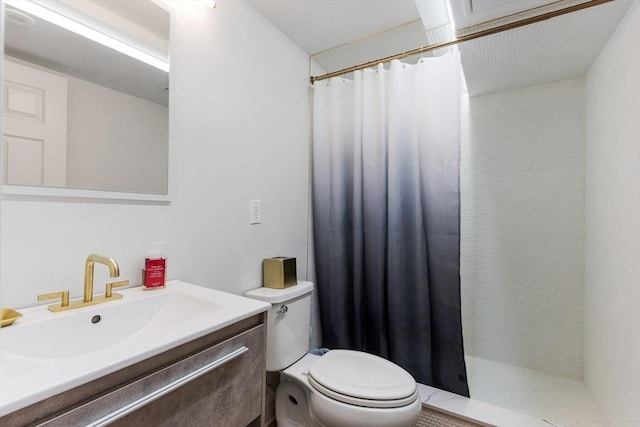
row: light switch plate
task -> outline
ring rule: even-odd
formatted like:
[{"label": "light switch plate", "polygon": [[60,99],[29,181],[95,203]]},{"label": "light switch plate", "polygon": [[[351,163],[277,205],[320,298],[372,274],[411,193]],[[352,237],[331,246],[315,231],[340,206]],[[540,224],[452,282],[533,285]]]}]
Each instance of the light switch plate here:
[{"label": "light switch plate", "polygon": [[259,200],[251,200],[250,203],[250,224],[260,224],[261,222],[261,201]]}]

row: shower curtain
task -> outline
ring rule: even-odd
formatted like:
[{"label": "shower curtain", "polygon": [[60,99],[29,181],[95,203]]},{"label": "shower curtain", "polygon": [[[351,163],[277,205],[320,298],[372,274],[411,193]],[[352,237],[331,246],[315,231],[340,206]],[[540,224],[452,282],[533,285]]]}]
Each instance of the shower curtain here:
[{"label": "shower curtain", "polygon": [[335,78],[315,83],[313,107],[313,213],[317,284],[324,347],[361,350],[380,355],[404,367],[421,383],[468,396],[462,339],[459,262],[459,171],[461,87],[462,79],[459,52],[435,58],[424,58],[414,66],[393,61],[388,71],[382,67],[355,72],[354,80]]}]

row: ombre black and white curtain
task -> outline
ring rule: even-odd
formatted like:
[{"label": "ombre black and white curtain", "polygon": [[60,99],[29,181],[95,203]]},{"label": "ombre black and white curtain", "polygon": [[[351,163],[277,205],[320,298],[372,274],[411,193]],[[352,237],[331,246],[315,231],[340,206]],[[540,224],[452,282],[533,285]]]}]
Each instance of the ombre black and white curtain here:
[{"label": "ombre black and white curtain", "polygon": [[313,123],[313,215],[318,292],[324,347],[361,350],[380,355],[407,369],[419,382],[468,396],[462,339],[460,289],[460,204],[459,199],[460,123],[462,86],[460,59],[457,52],[438,57],[421,59],[415,66],[393,61],[388,71],[381,67],[356,72],[353,80],[336,78],[314,84]]}]

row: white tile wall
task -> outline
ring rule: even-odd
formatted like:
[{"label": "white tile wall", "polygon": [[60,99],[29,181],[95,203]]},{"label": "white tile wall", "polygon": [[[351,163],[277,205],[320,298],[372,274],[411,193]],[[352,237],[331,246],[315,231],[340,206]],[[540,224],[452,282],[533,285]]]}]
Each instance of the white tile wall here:
[{"label": "white tile wall", "polygon": [[462,141],[461,186],[461,268],[464,341],[466,354],[482,358],[578,379],[582,378],[583,352],[584,258],[583,254],[584,200],[584,79],[576,79],[528,88],[479,96],[470,99],[469,122]]},{"label": "white tile wall", "polygon": [[610,427],[640,426],[640,118],[640,50],[637,45],[640,38],[640,1],[636,1],[588,73],[586,81],[586,229],[585,320],[585,381],[607,416]]}]

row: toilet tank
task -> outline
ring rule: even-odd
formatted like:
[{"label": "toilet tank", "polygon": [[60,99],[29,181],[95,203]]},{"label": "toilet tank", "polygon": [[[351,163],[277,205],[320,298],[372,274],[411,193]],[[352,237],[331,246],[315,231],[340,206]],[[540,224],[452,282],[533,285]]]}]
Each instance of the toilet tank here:
[{"label": "toilet tank", "polygon": [[249,291],[244,296],[271,303],[272,306],[267,315],[267,336],[266,371],[279,371],[291,365],[306,354],[309,349],[311,305],[311,293],[313,289],[313,283],[299,280],[297,285],[282,289],[275,289],[263,287]]}]

